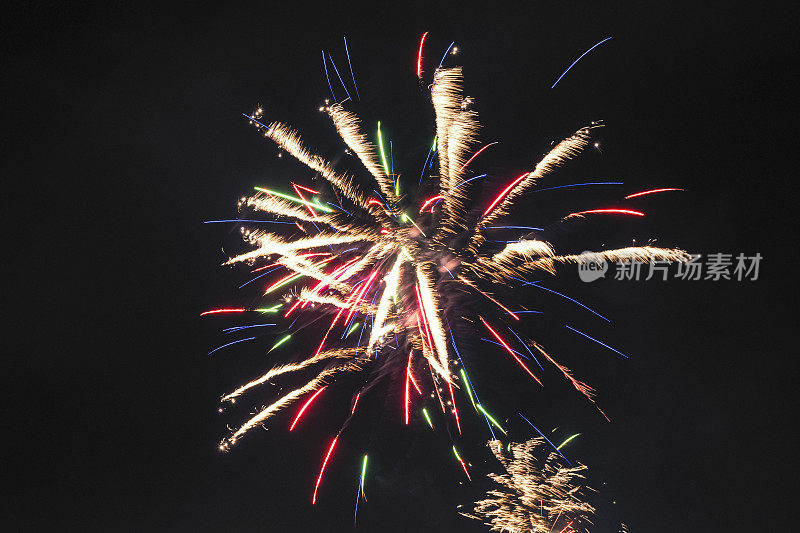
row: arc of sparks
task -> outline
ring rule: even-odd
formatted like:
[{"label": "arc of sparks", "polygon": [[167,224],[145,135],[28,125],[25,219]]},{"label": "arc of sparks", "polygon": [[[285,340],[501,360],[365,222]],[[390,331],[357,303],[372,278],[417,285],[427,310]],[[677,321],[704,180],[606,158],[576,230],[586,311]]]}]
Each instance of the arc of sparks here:
[{"label": "arc of sparks", "polygon": [[417,63],[417,75],[420,80],[422,77],[422,53],[424,42],[429,32],[426,31],[422,36],[420,40],[418,52]]},{"label": "arc of sparks", "polygon": [[494,145],[498,144],[497,140],[484,146],[480,149],[472,156],[459,168],[459,172],[463,171],[469,164],[485,150],[491,146]]},{"label": "arc of sparks", "polygon": [[643,212],[635,210],[627,209],[620,209],[610,208],[608,209],[600,209],[588,210],[577,212],[571,213],[568,217],[590,214],[620,214],[636,216],[644,217],[645,215]]},{"label": "arc of sparks", "polygon": [[306,410],[316,397],[324,391],[326,387],[324,386],[319,389],[306,401],[297,414],[290,426],[288,431],[292,431]]},{"label": "arc of sparks", "polygon": [[353,80],[355,92],[356,92],[357,100],[360,101],[360,96],[358,92],[356,81],[354,75],[348,47],[347,43],[346,36],[343,36],[345,49],[352,80]]},{"label": "arc of sparks", "polygon": [[571,441],[580,435],[580,433],[577,433],[569,437],[564,441],[557,447],[557,450],[559,450]]},{"label": "arc of sparks", "polygon": [[326,467],[330,457],[337,442],[338,434],[332,441],[328,449],[324,459],[318,476],[316,482],[312,498],[312,505],[315,505],[317,497],[317,493]]},{"label": "arc of sparks", "polygon": [[643,191],[625,196],[624,199],[630,199],[647,195],[664,192],[671,191],[683,191],[686,189],[678,188],[661,188],[657,189],[654,189]]},{"label": "arc of sparks", "polygon": [[612,38],[611,35],[597,43],[587,50],[580,56],[568,67],[564,71],[558,78],[551,87],[552,90],[569,70],[581,59],[594,49]]}]

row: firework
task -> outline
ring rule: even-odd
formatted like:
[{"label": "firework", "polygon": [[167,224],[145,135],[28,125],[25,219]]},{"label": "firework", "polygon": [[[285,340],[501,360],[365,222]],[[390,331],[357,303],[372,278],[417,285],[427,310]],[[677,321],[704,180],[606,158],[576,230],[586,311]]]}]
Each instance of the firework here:
[{"label": "firework", "polygon": [[[638,246],[580,254],[560,253],[536,231],[500,248],[486,239],[487,230],[539,230],[523,226],[492,226],[517,208],[525,193],[537,192],[537,184],[588,147],[597,123],[583,128],[554,146],[531,170],[509,180],[491,195],[478,194],[485,185],[469,173],[493,142],[480,146],[478,116],[464,95],[462,69],[440,67],[431,74],[430,97],[435,113],[435,136],[417,189],[406,190],[394,168],[391,142],[387,159],[386,140],[380,122],[368,128],[348,106],[349,99],[322,107],[353,159],[351,169],[337,168],[305,144],[297,131],[282,122],[265,120],[262,108],[245,117],[261,134],[315,173],[318,183],[307,186],[289,181],[281,191],[256,186],[254,194],[240,201],[242,236],[251,249],[227,260],[226,265],[247,264],[259,275],[241,286],[263,284],[259,302],[251,308],[220,308],[202,315],[256,315],[278,312],[299,326],[278,336],[267,353],[286,353],[291,336],[304,329],[318,338],[304,357],[277,364],[257,378],[222,396],[222,402],[233,402],[240,396],[286,375],[302,376],[303,384],[277,398],[239,425],[219,444],[222,451],[293,403],[305,400],[288,426],[291,432],[314,400],[344,374],[363,373],[367,376],[403,375],[394,385],[403,400],[397,411],[407,426],[417,418],[434,430],[441,425],[424,405],[428,396],[437,399],[447,423],[462,429],[455,391],[493,431],[507,432],[483,406],[468,377],[449,324],[460,319],[492,337],[488,341],[498,345],[540,386],[543,382],[520,357],[529,358],[510,347],[505,330],[510,331],[543,371],[534,350],[555,366],[577,390],[593,401],[593,391],[534,341],[523,339],[505,324],[506,317],[516,321],[529,310],[514,312],[488,290],[527,281],[533,274],[554,275],[559,264],[604,260],[683,261],[687,254],[677,249]],[[536,440],[514,446],[516,460],[504,462],[512,483],[526,496],[522,508],[546,496],[547,521],[563,506],[565,515],[582,515],[592,509],[572,500],[567,486],[580,470],[560,470],[548,460],[539,474],[533,473],[530,457]],[[489,302],[480,315],[444,306],[460,291]],[[645,215],[639,210],[603,207],[564,214],[563,220],[590,219],[596,215]],[[314,503],[341,429],[328,446],[313,492]],[[425,35],[420,39],[416,75],[423,78]],[[354,392],[350,417],[357,416],[356,407],[365,388],[360,384]],[[252,222],[280,223],[281,232],[263,230]],[[347,88],[330,54],[323,53],[323,66],[330,62],[342,85]],[[471,474],[453,442],[453,452],[468,480]],[[676,189],[666,188],[631,194],[627,198]],[[594,182],[566,185],[572,187],[619,182]],[[258,339],[252,336],[220,347]],[[358,488],[363,494],[365,465]],[[510,516],[522,511],[503,508]],[[356,83],[346,47],[351,76]]]},{"label": "firework", "polygon": [[522,443],[512,443],[504,448],[499,440],[488,441],[488,445],[503,467],[504,473],[498,474],[492,473],[486,474],[498,487],[488,491],[485,499],[475,502],[473,510],[460,513],[467,517],[483,521],[486,525],[491,526],[491,531],[544,533],[553,531],[574,532],[584,529],[589,522],[589,517],[595,509],[583,499],[583,488],[578,484],[583,480],[586,467],[582,465],[565,467],[560,464],[558,455],[553,452],[546,453],[547,448],[542,438],[534,438]]}]

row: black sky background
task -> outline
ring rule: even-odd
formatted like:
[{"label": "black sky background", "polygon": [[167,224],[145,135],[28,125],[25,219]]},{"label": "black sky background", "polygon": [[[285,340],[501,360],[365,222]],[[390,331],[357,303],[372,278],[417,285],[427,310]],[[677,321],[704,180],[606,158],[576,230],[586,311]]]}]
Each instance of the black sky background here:
[{"label": "black sky background", "polygon": [[[108,2],[80,7],[43,3],[20,4],[9,11],[4,30],[5,84],[11,91],[4,107],[8,231],[5,320],[13,331],[2,359],[7,383],[8,502],[11,530],[194,531],[350,531],[359,443],[330,465],[317,507],[308,502],[321,456],[337,421],[334,409],[300,435],[287,436],[281,425],[246,438],[228,454],[217,453],[217,442],[240,418],[217,414],[219,396],[262,368],[263,362],[247,351],[204,355],[223,342],[218,323],[197,317],[206,308],[235,301],[246,272],[221,268],[231,229],[201,222],[234,215],[236,201],[256,184],[279,183],[288,175],[312,176],[281,158],[240,117],[261,103],[269,117],[295,124],[326,156],[336,155],[337,141],[317,107],[328,92],[319,56],[324,47],[343,64],[342,35],[346,35],[365,108],[385,124],[415,170],[432,126],[413,72],[418,36],[430,30],[428,54],[437,59],[452,39],[460,48],[456,63],[464,65],[467,93],[476,97],[486,140],[501,140],[501,148],[486,163],[502,177],[526,169],[555,141],[593,120],[604,120],[603,150],[568,176],[621,179],[627,192],[660,186],[686,187],[687,192],[643,202],[647,220],[604,225],[591,236],[611,245],[653,239],[697,253],[761,253],[765,258],[757,282],[718,281],[625,282],[606,280],[587,285],[568,278],[559,286],[613,318],[614,328],[604,328],[575,309],[550,300],[557,318],[595,333],[632,356],[628,361],[547,328],[543,332],[571,367],[594,386],[611,425],[573,395],[543,393],[511,378],[504,413],[521,439],[532,435],[513,418],[513,408],[531,413],[544,425],[582,433],[569,452],[590,467],[598,512],[596,531],[616,531],[622,521],[633,531],[770,531],[791,513],[796,385],[796,221],[791,218],[796,197],[796,12],[766,3],[715,8],[672,3],[577,2],[527,3],[523,7],[436,5],[183,4],[172,7]],[[360,511],[359,529],[366,531],[486,531],[480,524],[456,516],[453,507],[470,499],[445,448],[431,484],[419,477],[406,482],[387,465]],[[599,196],[552,196],[521,215],[529,222],[549,221],[570,210],[615,198],[602,191]],[[549,87],[561,71],[587,48],[607,35],[614,38],[581,60],[553,91]],[[486,371],[486,394],[503,392]],[[476,356],[495,357],[494,351],[476,346]]]}]

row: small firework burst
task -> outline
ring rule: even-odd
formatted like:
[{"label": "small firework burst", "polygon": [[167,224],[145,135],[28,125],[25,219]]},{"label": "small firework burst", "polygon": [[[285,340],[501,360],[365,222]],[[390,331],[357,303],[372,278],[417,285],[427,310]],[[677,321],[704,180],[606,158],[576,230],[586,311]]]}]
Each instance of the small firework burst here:
[{"label": "small firework burst", "polygon": [[581,483],[587,466],[579,465],[566,467],[561,464],[562,458],[555,452],[549,452],[542,438],[537,437],[521,443],[512,443],[505,446],[498,440],[489,441],[488,445],[506,472],[501,474],[489,473],[488,477],[500,487],[488,491],[485,499],[476,502],[472,511],[462,512],[464,516],[482,521],[494,531],[514,533],[544,533],[555,531],[567,533],[581,531],[589,524],[589,518],[594,512],[594,508],[583,499]]}]

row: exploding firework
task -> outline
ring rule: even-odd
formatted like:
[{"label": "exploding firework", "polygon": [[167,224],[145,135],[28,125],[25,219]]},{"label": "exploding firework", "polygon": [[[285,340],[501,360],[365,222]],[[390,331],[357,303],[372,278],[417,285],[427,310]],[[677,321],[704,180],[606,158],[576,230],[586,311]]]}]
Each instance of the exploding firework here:
[{"label": "exploding firework", "polygon": [[579,484],[584,478],[583,473],[586,469],[585,465],[563,466],[557,452],[548,452],[543,438],[534,438],[522,443],[511,443],[505,446],[498,440],[489,441],[488,445],[506,472],[501,474],[489,473],[488,478],[501,487],[487,491],[485,499],[476,502],[473,510],[460,513],[467,517],[483,521],[493,531],[517,533],[573,532],[584,530],[589,522],[589,516],[594,513],[594,508],[583,499],[582,488]]},{"label": "exploding firework", "polygon": [[[553,245],[535,232],[500,247],[485,237],[543,179],[560,168],[591,144],[593,131],[601,126],[593,123],[556,144],[532,169],[507,182],[490,196],[481,196],[482,182],[469,171],[480,156],[495,143],[478,144],[478,116],[463,93],[462,69],[439,67],[432,72],[430,98],[435,114],[435,137],[419,181],[424,187],[395,170],[378,122],[370,136],[357,115],[347,107],[350,99],[322,106],[356,164],[349,170],[337,168],[306,145],[297,131],[283,123],[265,119],[261,108],[245,117],[266,138],[314,172],[318,183],[305,185],[290,182],[280,191],[257,187],[255,194],[240,201],[239,210],[269,216],[240,218],[242,236],[251,249],[228,260],[226,265],[249,264],[258,275],[251,282],[270,275],[258,304],[248,307],[214,309],[204,314],[277,315],[318,338],[303,358],[286,361],[222,397],[222,402],[233,402],[260,386],[296,373],[305,382],[274,400],[230,432],[219,445],[224,451],[289,405],[304,401],[291,420],[292,431],[324,388],[351,381],[340,379],[359,372],[365,377],[353,391],[349,420],[358,415],[359,400],[379,378],[391,377],[390,384],[403,400],[398,408],[405,426],[416,420],[435,428],[424,402],[427,395],[435,399],[455,433],[461,433],[461,420],[454,393],[459,390],[493,431],[506,432],[480,402],[468,376],[452,332],[458,322],[489,337],[531,379],[541,385],[542,380],[507,338],[509,330],[535,361],[534,350],[557,369],[581,393],[593,401],[593,390],[534,341],[524,340],[505,323],[518,320],[525,309],[513,311],[489,291],[540,273],[555,275],[559,264],[607,260],[645,261],[684,261],[686,253],[673,249],[639,246],[580,254],[558,253]],[[600,208],[565,214],[562,220],[587,219],[600,215],[644,216],[640,211],[618,208]],[[447,308],[462,292],[486,302],[480,310]],[[322,478],[342,430],[328,444],[311,499],[315,502]],[[258,222],[275,223],[290,231],[274,232],[259,229]],[[277,338],[270,353],[291,341],[292,332]],[[423,78],[423,35],[417,60],[417,76]],[[453,452],[468,479],[471,474],[453,442]],[[230,329],[245,332],[271,324],[251,324]],[[257,339],[252,335],[219,348]],[[533,444],[518,445],[521,454]],[[363,492],[363,470],[359,490]]]}]

